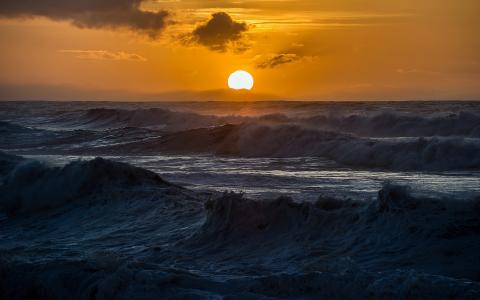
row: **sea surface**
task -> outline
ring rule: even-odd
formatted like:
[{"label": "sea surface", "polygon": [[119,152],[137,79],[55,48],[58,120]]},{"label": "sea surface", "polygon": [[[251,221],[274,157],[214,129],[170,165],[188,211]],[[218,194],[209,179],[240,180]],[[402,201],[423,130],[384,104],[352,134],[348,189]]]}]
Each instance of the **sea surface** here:
[{"label": "sea surface", "polygon": [[226,299],[480,299],[480,102],[169,102],[151,103],[91,102],[39,102],[0,102],[0,299],[62,299],[69,298],[112,299]]}]

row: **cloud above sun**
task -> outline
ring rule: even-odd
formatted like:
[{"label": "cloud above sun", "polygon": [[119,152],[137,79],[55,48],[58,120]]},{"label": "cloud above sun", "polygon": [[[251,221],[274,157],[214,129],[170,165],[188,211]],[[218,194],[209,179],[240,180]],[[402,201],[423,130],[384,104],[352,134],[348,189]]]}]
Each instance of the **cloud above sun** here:
[{"label": "cloud above sun", "polygon": [[249,28],[245,22],[240,22],[233,20],[231,16],[224,12],[217,12],[219,13],[214,13],[208,21],[200,25],[198,25],[188,37],[189,42],[204,46],[213,51],[224,52],[230,48],[240,52],[248,47],[243,40],[244,34]]}]

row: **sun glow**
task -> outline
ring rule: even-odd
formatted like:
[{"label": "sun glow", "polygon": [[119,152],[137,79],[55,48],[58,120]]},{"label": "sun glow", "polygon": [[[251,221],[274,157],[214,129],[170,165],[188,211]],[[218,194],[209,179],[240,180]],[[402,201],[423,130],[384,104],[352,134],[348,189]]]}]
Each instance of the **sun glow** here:
[{"label": "sun glow", "polygon": [[240,70],[231,74],[228,79],[228,84],[229,88],[236,90],[250,90],[252,89],[254,85],[254,81],[253,76],[249,73],[245,71],[241,70]]}]

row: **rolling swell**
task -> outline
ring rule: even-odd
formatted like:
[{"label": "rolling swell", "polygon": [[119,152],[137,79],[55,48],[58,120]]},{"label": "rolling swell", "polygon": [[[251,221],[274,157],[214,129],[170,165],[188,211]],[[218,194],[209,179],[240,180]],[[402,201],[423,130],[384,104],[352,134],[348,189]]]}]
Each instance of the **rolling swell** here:
[{"label": "rolling swell", "polygon": [[329,131],[322,131],[295,125],[275,125],[243,124],[241,125],[228,125],[211,128],[205,128],[173,133],[145,142],[133,142],[122,148],[114,147],[106,147],[103,151],[112,151],[116,153],[154,153],[187,154],[204,153],[232,156],[247,157],[300,157],[304,156],[329,158],[343,165],[359,168],[371,168],[395,170],[433,170],[437,171],[452,170],[480,170],[480,140],[456,137],[446,138],[405,138],[373,139],[363,138],[352,135]]},{"label": "rolling swell", "polygon": [[5,121],[0,121],[0,134],[20,133],[22,133],[31,131],[31,130],[25,127],[15,124]]},{"label": "rolling swell", "polygon": [[116,191],[151,185],[150,186],[170,187],[174,186],[163,180],[155,173],[126,164],[111,161],[99,158],[89,161],[77,161],[70,163],[63,167],[50,167],[40,162],[31,160],[21,160],[17,157],[1,154],[0,160],[2,169],[7,173],[0,188],[0,209],[8,214],[29,213],[41,210],[58,207],[92,195],[99,196],[106,194],[114,194]]},{"label": "rolling swell", "polygon": [[213,127],[192,129],[170,133],[142,128],[127,127],[105,131],[76,130],[63,132],[31,129],[15,126],[12,131],[3,133],[0,138],[6,149],[23,149],[27,154],[30,148],[36,153],[57,154],[121,155],[196,154],[210,154],[239,157],[265,157],[276,158],[299,157],[320,157],[330,159],[341,165],[363,169],[369,168],[391,170],[443,171],[458,170],[480,170],[480,138],[450,137],[367,138],[341,132],[320,130],[308,126],[281,124],[261,124],[255,123],[230,124]]},{"label": "rolling swell", "polygon": [[[223,117],[212,115],[204,115],[191,112],[178,112],[160,108],[140,109],[129,110],[125,109],[101,108],[94,108],[83,111],[75,112],[73,117],[71,112],[66,112],[56,117],[54,122],[65,123],[88,129],[117,128],[128,127],[151,127],[171,132],[206,127],[217,126],[227,123],[238,124],[244,122],[283,124],[300,124],[324,130],[349,133],[367,137],[420,137],[445,136],[480,137],[480,114],[473,112],[464,111],[450,114],[425,115],[412,113],[408,114],[391,112],[352,114],[345,113],[341,114],[328,113],[307,117],[298,117],[281,114],[260,115],[256,117],[236,116],[229,116]],[[72,119],[76,120],[72,124]]]},{"label": "rolling swell", "polygon": [[[153,188],[163,189],[171,186],[152,173],[138,168],[101,159],[85,162],[74,162],[62,168],[53,168],[16,157],[1,154],[2,160],[10,160],[16,167],[8,174],[8,181],[0,190],[3,208],[5,187],[12,190],[10,201],[20,201],[22,205],[9,211],[13,213],[27,213],[1,221],[0,276],[0,297],[5,299],[130,298],[152,299],[173,297],[198,298],[271,299],[298,298],[315,299],[320,298],[374,299],[397,298],[445,299],[451,298],[476,299],[480,295],[479,272],[480,199],[440,199],[416,195],[404,186],[385,184],[374,201],[364,201],[321,197],[315,202],[297,202],[285,197],[273,200],[255,201],[230,193],[204,203],[205,211],[173,193],[164,193],[153,201],[143,193]],[[54,208],[60,205],[66,208],[51,214],[32,214],[40,209],[47,209],[46,202]],[[64,206],[75,198],[83,199],[94,196],[87,206]],[[132,205],[120,205],[110,200],[118,191],[126,201],[132,196]],[[46,193],[45,186],[54,186]]]},{"label": "rolling swell", "polygon": [[[10,105],[16,114],[0,112],[6,122],[0,122],[0,148],[31,155],[56,154],[46,159],[61,162],[72,158],[58,155],[133,155],[119,158],[159,170],[174,180],[204,184],[216,189],[227,186],[291,191],[298,188],[300,199],[304,192],[321,194],[317,201],[298,202],[286,197],[252,200],[236,194],[196,193],[164,182],[151,172],[103,159],[72,163],[64,167],[54,167],[17,156],[0,153],[0,299],[137,299],[179,298],[196,299],[472,299],[480,299],[479,271],[480,199],[471,196],[477,194],[478,172],[437,172],[433,173],[377,172],[372,169],[415,170],[478,170],[478,105],[432,103],[426,111],[422,103],[404,104],[351,104],[330,105],[293,103],[307,106],[303,110],[268,109],[284,103],[265,104],[263,111],[280,114],[246,118],[214,117],[200,122],[196,115],[183,119],[175,112],[162,113],[148,108],[158,104],[69,103],[61,105],[28,103],[24,106]],[[400,182],[412,182],[418,190],[416,194],[404,186],[385,184],[376,197],[371,193],[383,176],[391,176]],[[329,159],[227,159],[223,156],[246,157],[269,157],[317,156]],[[160,157],[164,154],[215,154],[221,157],[174,156]],[[216,103],[210,103],[211,110],[193,110],[218,112]],[[104,111],[88,110],[94,107],[110,107]],[[449,195],[435,198],[427,193]],[[343,199],[342,195],[355,195],[353,199]],[[331,178],[316,180],[317,174]],[[344,166],[361,169],[359,173]]]},{"label": "rolling swell", "polygon": [[[93,108],[81,112],[73,123],[69,113],[65,117],[59,116],[55,122],[68,124],[71,126],[94,130],[116,128],[130,127],[151,128],[159,129],[167,131],[177,131],[203,127],[216,126],[226,123],[226,118],[214,116],[202,115],[190,112],[176,112],[161,108],[139,109],[130,110],[124,109],[102,108]],[[231,117],[227,120],[232,121],[242,118]]]},{"label": "rolling swell", "polygon": [[480,137],[480,115],[476,113],[466,112],[462,112],[446,115],[426,116],[411,114],[404,114],[389,112],[369,114],[359,114],[336,116],[332,114],[328,115],[320,115],[304,119],[299,122],[324,129],[352,133],[363,136],[380,137],[418,137],[445,136]]},{"label": "rolling swell", "polygon": [[[341,272],[309,272],[298,274],[287,273],[271,275],[226,278],[210,276],[204,276],[185,270],[178,270],[170,268],[158,268],[140,263],[127,264],[118,259],[110,259],[105,262],[105,257],[99,256],[92,260],[47,262],[39,265],[33,265],[25,263],[7,264],[0,262],[0,274],[5,280],[0,283],[0,295],[7,299],[64,299],[68,298],[93,299],[160,299],[325,299],[477,299],[480,295],[480,285],[463,280],[403,270],[374,273],[352,269],[346,269]],[[51,270],[47,275],[44,270]]]},{"label": "rolling swell", "polygon": [[320,157],[332,160],[343,166],[364,169],[407,170],[418,171],[480,170],[480,115],[475,112],[460,111],[449,115],[431,113],[424,115],[386,112],[376,113],[334,115],[333,113],[306,118],[294,117],[280,114],[255,117],[223,117],[203,115],[189,112],[175,112],[160,108],[138,109],[91,108],[86,110],[59,112],[53,123],[62,124],[63,131],[45,130],[25,127],[7,122],[0,122],[0,141],[4,149],[19,150],[23,153],[113,155],[209,154],[243,157]]},{"label": "rolling swell", "polygon": [[209,252],[220,249],[231,255],[238,254],[239,261],[253,253],[272,257],[280,270],[292,265],[303,265],[306,269],[320,270],[338,269],[338,258],[342,257],[350,259],[362,268],[378,271],[408,267],[424,272],[459,278],[468,278],[476,281],[480,280],[480,270],[477,265],[480,260],[480,199],[441,199],[413,196],[408,187],[389,184],[385,184],[378,194],[376,201],[358,201],[320,197],[315,203],[295,202],[291,199],[283,197],[272,201],[258,201],[246,199],[237,194],[226,194],[220,198],[206,203],[207,217],[202,227],[188,242],[189,246]]},{"label": "rolling swell", "polygon": [[22,157],[5,153],[1,151],[0,152],[0,179],[1,179],[0,183],[3,181],[4,177],[8,175],[20,162],[24,160]]}]

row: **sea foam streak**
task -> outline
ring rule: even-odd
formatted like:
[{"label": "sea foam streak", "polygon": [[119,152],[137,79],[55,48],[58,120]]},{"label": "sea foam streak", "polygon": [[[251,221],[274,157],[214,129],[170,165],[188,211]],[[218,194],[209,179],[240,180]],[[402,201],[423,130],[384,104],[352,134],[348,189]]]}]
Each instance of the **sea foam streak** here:
[{"label": "sea foam streak", "polygon": [[13,149],[31,149],[38,153],[51,154],[130,155],[134,153],[148,155],[161,153],[176,154],[212,154],[242,157],[325,157],[344,165],[361,168],[375,168],[397,170],[480,170],[480,139],[463,137],[421,137],[399,138],[367,138],[334,131],[325,131],[299,125],[279,125],[251,123],[194,129],[169,133],[157,132],[145,129],[125,128],[112,131],[90,133],[86,131],[54,132],[30,129],[19,126],[3,123],[4,132],[1,139],[6,147]]}]

